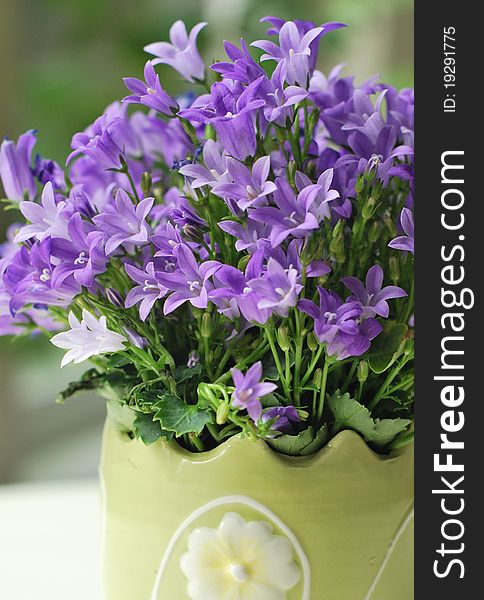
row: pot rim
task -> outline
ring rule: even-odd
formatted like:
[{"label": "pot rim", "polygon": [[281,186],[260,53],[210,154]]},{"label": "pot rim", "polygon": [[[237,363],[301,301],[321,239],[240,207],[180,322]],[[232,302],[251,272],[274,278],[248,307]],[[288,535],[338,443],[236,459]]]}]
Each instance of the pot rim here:
[{"label": "pot rim", "polygon": [[141,440],[129,436],[127,430],[123,431],[119,426],[108,417],[107,422],[114,428],[126,444],[140,444],[151,451],[161,449],[175,453],[182,459],[194,463],[204,463],[211,462],[245,444],[252,444],[274,460],[279,460],[301,465],[311,463],[317,460],[323,460],[336,452],[343,447],[352,447],[353,452],[361,459],[377,464],[390,463],[413,452],[413,441],[398,449],[392,451],[388,454],[380,454],[372,449],[357,432],[350,430],[341,431],[319,450],[312,454],[300,456],[292,456],[277,452],[263,439],[249,439],[240,433],[225,440],[214,448],[200,452],[192,452],[180,445],[175,439],[169,440],[162,438],[147,447]]}]

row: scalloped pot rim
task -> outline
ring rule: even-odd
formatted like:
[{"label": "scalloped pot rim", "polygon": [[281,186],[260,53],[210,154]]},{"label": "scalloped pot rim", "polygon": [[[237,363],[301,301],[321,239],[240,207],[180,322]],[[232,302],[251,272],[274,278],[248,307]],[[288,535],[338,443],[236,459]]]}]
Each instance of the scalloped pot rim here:
[{"label": "scalloped pot rim", "polygon": [[[388,463],[399,458],[408,452],[413,443],[407,445],[386,455],[379,454],[370,448],[360,435],[352,430],[344,430],[340,432],[316,453],[304,456],[292,456],[279,453],[271,448],[264,440],[250,440],[239,434],[227,439],[218,446],[212,449],[198,453],[192,452],[184,448],[174,440],[167,440],[162,438],[150,446],[150,448],[162,447],[176,454],[181,458],[192,463],[202,463],[211,462],[233,451],[244,444],[257,444],[259,448],[274,460],[303,464],[311,463],[317,460],[322,461],[337,452],[340,448],[352,446],[354,451],[360,458],[364,456],[368,462],[379,463]],[[131,438],[111,422],[114,428],[125,443],[146,445],[140,440]]]}]

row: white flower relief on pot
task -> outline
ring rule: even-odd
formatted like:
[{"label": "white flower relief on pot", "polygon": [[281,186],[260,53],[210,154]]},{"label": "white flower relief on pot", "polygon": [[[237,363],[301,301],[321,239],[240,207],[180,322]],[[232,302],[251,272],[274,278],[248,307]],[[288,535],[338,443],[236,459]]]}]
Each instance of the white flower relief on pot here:
[{"label": "white flower relief on pot", "polygon": [[180,561],[181,567],[188,580],[188,594],[191,600],[286,600],[286,593],[297,584],[301,575],[299,568],[293,559],[293,547],[287,538],[273,534],[273,528],[269,523],[262,521],[246,521],[237,513],[226,513],[217,529],[197,528],[190,534],[188,542],[188,552],[182,556]]}]

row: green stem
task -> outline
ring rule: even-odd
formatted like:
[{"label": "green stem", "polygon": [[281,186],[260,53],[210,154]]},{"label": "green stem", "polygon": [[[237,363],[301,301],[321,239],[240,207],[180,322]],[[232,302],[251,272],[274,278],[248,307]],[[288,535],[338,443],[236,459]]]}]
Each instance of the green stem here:
[{"label": "green stem", "polygon": [[324,347],[325,346],[321,345],[320,346],[317,351],[314,355],[310,364],[305,374],[300,383],[300,387],[304,387],[308,381],[316,366],[323,351]]},{"label": "green stem", "polygon": [[288,401],[290,402],[290,397],[288,388],[281,362],[278,354],[273,335],[269,327],[265,327],[265,331],[273,356],[274,360],[285,395]]},{"label": "green stem", "polygon": [[[238,362],[235,366],[235,368],[240,369],[244,368],[248,364],[254,362],[264,355],[270,347],[266,342],[257,348],[248,356]],[[214,383],[217,384],[223,383],[231,378],[231,373],[229,370],[228,372],[218,377]]]},{"label": "green stem", "polygon": [[326,358],[323,369],[322,373],[322,377],[320,394],[319,401],[317,409],[316,422],[316,428],[318,429],[321,427],[323,419],[323,414],[325,401],[328,373],[330,361],[327,355]]},{"label": "green stem", "polygon": [[388,387],[392,382],[404,366],[410,359],[409,357],[405,357],[401,363],[397,363],[393,369],[389,372],[384,382],[380,387],[376,394],[368,406],[368,409],[371,411],[375,409],[378,404],[382,399],[387,392],[388,394]]},{"label": "green stem", "polygon": [[296,343],[295,366],[294,389],[294,398],[295,406],[299,406],[300,402],[300,377],[302,357],[303,342],[301,317],[301,313],[298,311],[295,312],[296,328]]},{"label": "green stem", "polygon": [[357,367],[358,362],[359,361],[355,360],[352,365],[349,371],[341,389],[341,392],[344,393],[346,392],[354,377]]}]

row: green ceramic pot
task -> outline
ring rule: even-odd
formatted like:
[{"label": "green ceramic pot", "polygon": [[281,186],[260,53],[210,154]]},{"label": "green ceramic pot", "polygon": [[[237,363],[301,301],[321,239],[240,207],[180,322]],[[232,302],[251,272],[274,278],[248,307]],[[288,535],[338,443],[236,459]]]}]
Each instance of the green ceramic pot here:
[{"label": "green ceramic pot", "polygon": [[411,445],[387,458],[375,454],[355,432],[342,431],[315,456],[295,458],[278,455],[265,444],[235,437],[213,450],[202,454],[191,454],[172,442],[160,441],[148,447],[128,436],[108,421],[105,428],[101,467],[105,504],[105,600],[413,600],[413,542],[413,453]]}]

